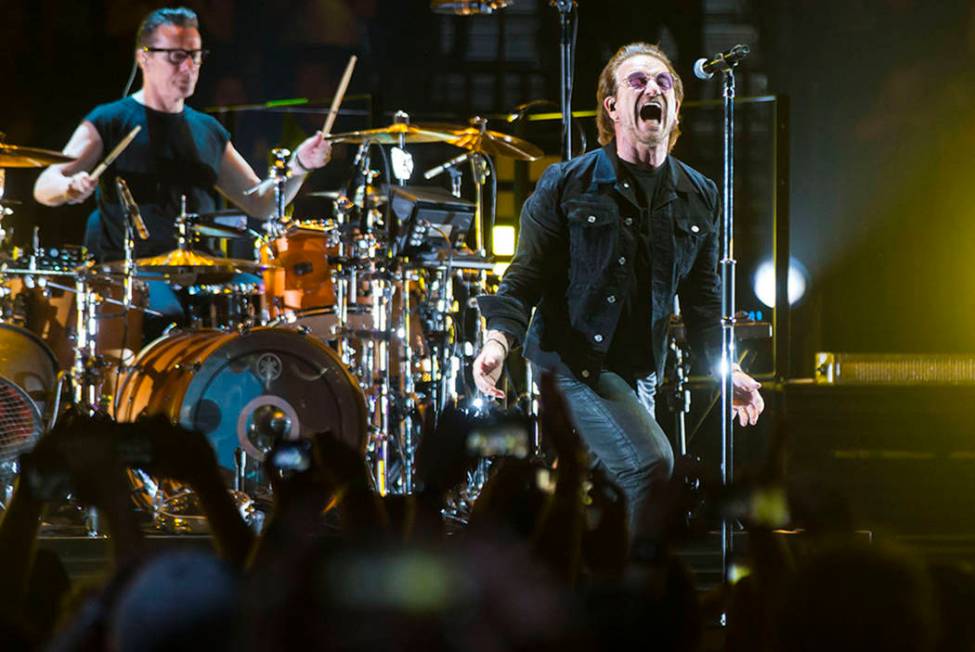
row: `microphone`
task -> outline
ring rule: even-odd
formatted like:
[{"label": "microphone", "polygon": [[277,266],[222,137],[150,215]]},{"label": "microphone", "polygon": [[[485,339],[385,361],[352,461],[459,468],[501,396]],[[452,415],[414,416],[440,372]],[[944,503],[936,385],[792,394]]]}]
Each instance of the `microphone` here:
[{"label": "microphone", "polygon": [[750,49],[747,45],[741,44],[737,44],[728,51],[719,53],[715,55],[709,60],[706,58],[701,58],[696,61],[693,67],[694,75],[703,80],[711,79],[715,72],[730,70],[750,53]]},{"label": "microphone", "polygon": [[149,240],[150,234],[142,218],[137,204],[134,200],[124,179],[117,176],[116,183],[119,196],[141,240]]},{"label": "microphone", "polygon": [[423,176],[428,180],[433,178],[444,172],[447,169],[460,164],[469,159],[471,155],[471,152],[466,152],[458,156],[425,172]]}]

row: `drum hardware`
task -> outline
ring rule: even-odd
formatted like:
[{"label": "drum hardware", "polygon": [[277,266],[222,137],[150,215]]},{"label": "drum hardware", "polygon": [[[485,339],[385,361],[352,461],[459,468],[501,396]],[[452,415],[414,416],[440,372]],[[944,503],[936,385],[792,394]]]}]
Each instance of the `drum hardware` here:
[{"label": "drum hardware", "polygon": [[[144,415],[164,415],[185,428],[199,430],[207,436],[229,483],[237,488],[238,507],[251,518],[259,517],[249,496],[268,491],[260,462],[275,438],[294,439],[329,430],[350,445],[364,453],[367,442],[367,403],[355,379],[340,361],[336,353],[319,340],[289,328],[258,327],[240,332],[203,330],[175,332],[161,338],[143,349],[120,383],[117,420],[130,422]],[[187,488],[174,482],[154,480],[146,474],[132,474],[138,503],[156,516],[158,526],[175,531],[198,531],[205,523]]]},{"label": "drum hardware", "polygon": [[258,194],[263,195],[269,188],[274,188],[275,204],[275,215],[273,220],[269,220],[265,223],[265,227],[270,233],[274,226],[280,227],[285,219],[285,202],[284,185],[291,176],[291,172],[289,163],[292,152],[288,149],[279,147],[271,150],[271,160],[267,178],[245,191],[244,195]]},{"label": "drum hardware", "polygon": [[375,209],[380,207],[387,202],[387,195],[383,193],[371,183],[373,179],[370,179],[370,183],[366,183],[356,186],[350,200],[343,190],[320,191],[305,193],[305,197],[327,198],[337,202],[341,201],[349,203],[356,208],[361,209]]},{"label": "drum hardware", "polygon": [[435,13],[454,15],[489,15],[512,4],[512,0],[431,0],[431,10]]}]

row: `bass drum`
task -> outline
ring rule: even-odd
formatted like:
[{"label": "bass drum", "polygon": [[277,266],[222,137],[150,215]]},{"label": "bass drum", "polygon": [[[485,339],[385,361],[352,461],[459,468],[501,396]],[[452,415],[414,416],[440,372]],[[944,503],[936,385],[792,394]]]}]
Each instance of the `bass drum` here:
[{"label": "bass drum", "polygon": [[[292,329],[261,327],[242,332],[209,330],[178,332],[159,338],[142,351],[119,385],[116,416],[119,421],[133,421],[141,416],[164,415],[174,423],[204,433],[215,450],[219,465],[233,478],[235,449],[243,449],[252,459],[261,460],[276,438],[296,439],[329,430],[352,447],[364,453],[367,442],[367,415],[364,395],[335,352],[319,340]],[[257,479],[256,464],[248,464],[248,480]]]},{"label": "bass drum", "polygon": [[32,332],[11,324],[0,323],[0,466],[15,460],[19,454],[31,449],[43,430],[42,416],[46,411],[54,392],[57,381],[58,368],[52,350]]}]

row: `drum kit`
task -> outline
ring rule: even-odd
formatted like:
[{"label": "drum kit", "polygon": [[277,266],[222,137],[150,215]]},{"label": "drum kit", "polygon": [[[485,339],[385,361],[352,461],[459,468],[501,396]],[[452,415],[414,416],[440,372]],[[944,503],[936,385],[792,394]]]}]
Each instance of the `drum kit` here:
[{"label": "drum kit", "polygon": [[[275,188],[278,209],[260,232],[228,225],[227,211],[197,216],[184,205],[174,220],[178,248],[158,256],[134,259],[135,224],[130,226],[123,260],[101,263],[88,260],[82,247],[42,250],[36,233],[29,253],[12,247],[0,253],[0,482],[12,483],[18,459],[71,403],[83,412],[108,414],[122,423],[157,414],[205,434],[244,514],[255,516],[254,505],[271,494],[264,459],[274,445],[329,430],[365,455],[378,493],[413,493],[414,454],[422,426],[450,405],[464,404],[478,397],[468,374],[483,323],[471,298],[486,291],[492,261],[485,253],[485,227],[494,221],[485,209],[483,190],[495,156],[535,161],[543,151],[524,140],[487,129],[484,119],[473,119],[470,126],[412,123],[400,112],[392,124],[377,129],[331,134],[327,139],[358,146],[351,180],[339,191],[311,194],[332,199],[332,214],[317,220],[295,220],[286,215],[283,200],[290,151],[275,148],[266,185]],[[132,471],[136,502],[153,516],[157,525],[173,531],[195,531],[205,526],[189,489]],[[435,142],[452,144],[465,151],[425,175],[450,174],[451,190],[407,184],[413,163],[406,147]],[[148,283],[163,281],[180,295],[186,320],[143,347],[143,321],[160,315],[148,308]],[[58,152],[0,144],[0,168],[41,167],[71,160]],[[221,258],[196,245],[200,238],[251,240],[254,259]],[[473,202],[462,198],[463,164],[472,166]],[[382,185],[373,164],[377,147],[390,168]]]}]

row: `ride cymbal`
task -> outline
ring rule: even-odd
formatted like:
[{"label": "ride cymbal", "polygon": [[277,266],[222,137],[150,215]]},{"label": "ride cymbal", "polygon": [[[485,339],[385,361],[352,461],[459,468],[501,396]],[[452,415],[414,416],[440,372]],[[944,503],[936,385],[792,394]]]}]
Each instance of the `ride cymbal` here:
[{"label": "ride cymbal", "polygon": [[357,131],[326,135],[325,139],[338,143],[361,144],[367,142],[381,144],[398,145],[403,140],[408,144],[439,142],[449,141],[455,131],[463,128],[456,125],[433,123],[420,124],[406,123],[394,123],[383,127]]}]

